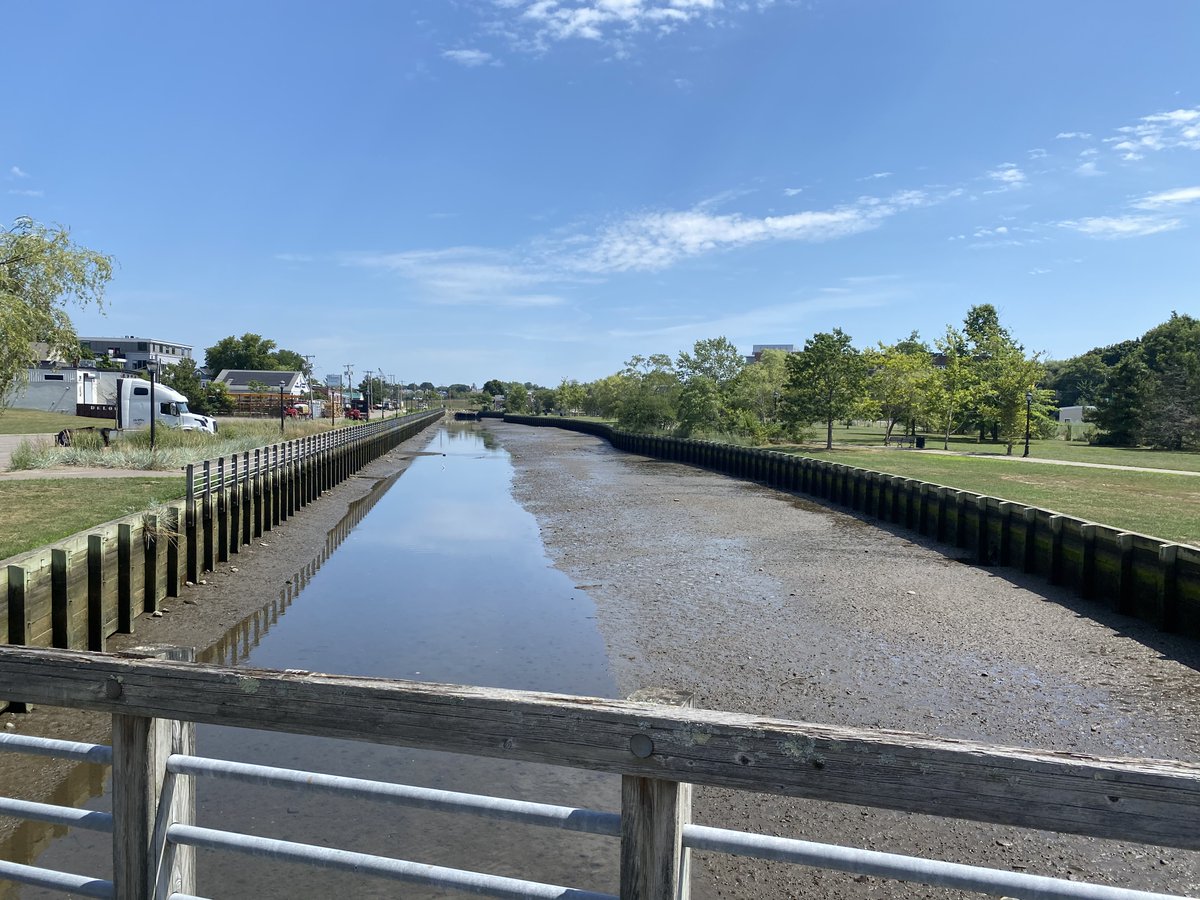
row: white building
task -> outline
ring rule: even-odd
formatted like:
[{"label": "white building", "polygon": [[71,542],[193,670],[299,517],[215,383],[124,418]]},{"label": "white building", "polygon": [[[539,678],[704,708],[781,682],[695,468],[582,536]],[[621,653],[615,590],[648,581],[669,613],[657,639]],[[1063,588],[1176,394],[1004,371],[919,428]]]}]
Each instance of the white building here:
[{"label": "white building", "polygon": [[145,369],[148,361],[157,360],[162,366],[173,365],[184,359],[193,359],[193,347],[179,342],[133,336],[118,337],[80,337],[79,341],[81,345],[92,350],[97,358],[106,358],[120,362],[126,371],[140,371]]}]

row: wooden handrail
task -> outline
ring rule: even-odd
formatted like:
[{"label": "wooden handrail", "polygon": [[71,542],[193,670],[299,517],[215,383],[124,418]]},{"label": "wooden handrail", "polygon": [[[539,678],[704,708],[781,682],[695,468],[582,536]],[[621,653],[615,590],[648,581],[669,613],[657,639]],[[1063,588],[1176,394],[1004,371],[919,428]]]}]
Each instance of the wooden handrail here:
[{"label": "wooden handrail", "polygon": [[619,774],[755,791],[1190,849],[1200,849],[1200,765],[1159,760],[1099,758],[1070,753],[1012,748],[884,730],[844,728],[699,709],[680,709],[599,698],[311,673],[177,663],[93,653],[10,647],[0,650],[0,695],[24,701],[123,714],[358,740],[545,763]]}]

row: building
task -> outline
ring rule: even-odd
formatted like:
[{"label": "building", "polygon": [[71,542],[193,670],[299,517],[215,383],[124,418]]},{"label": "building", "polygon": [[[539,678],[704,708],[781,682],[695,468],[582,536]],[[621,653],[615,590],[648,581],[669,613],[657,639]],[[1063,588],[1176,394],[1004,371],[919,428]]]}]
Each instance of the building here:
[{"label": "building", "polygon": [[44,366],[28,370],[26,381],[17,385],[10,399],[12,407],[76,415],[112,418],[116,395],[116,382],[122,373],[85,368],[66,367],[54,368]]},{"label": "building", "polygon": [[744,358],[747,363],[758,362],[761,358],[762,352],[769,349],[774,350],[781,350],[788,353],[795,353],[796,351],[794,344],[755,344],[752,348],[752,354]]},{"label": "building", "polygon": [[138,371],[146,369],[146,363],[153,359],[159,362],[161,366],[173,365],[184,359],[193,359],[193,347],[176,341],[170,341],[132,336],[118,337],[80,337],[79,341],[82,346],[91,350],[97,358],[107,358],[114,362],[119,362],[125,371]]},{"label": "building", "polygon": [[224,383],[230,395],[278,392],[282,384],[284,395],[291,397],[307,397],[309,393],[309,383],[303,373],[298,372],[267,370],[225,370],[220,371],[213,380],[217,383]]}]

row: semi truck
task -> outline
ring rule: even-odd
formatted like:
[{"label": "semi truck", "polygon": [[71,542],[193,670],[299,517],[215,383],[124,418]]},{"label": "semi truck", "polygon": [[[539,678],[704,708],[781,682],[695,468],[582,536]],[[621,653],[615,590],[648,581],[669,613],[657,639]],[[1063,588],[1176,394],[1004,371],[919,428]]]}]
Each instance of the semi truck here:
[{"label": "semi truck", "polygon": [[[187,430],[194,430],[217,433],[216,419],[189,412],[187,398],[181,393],[157,382],[153,386],[153,396],[156,424]],[[151,407],[151,382],[135,378],[120,378],[117,382],[117,395],[116,412],[118,429],[137,429],[149,426]]]}]

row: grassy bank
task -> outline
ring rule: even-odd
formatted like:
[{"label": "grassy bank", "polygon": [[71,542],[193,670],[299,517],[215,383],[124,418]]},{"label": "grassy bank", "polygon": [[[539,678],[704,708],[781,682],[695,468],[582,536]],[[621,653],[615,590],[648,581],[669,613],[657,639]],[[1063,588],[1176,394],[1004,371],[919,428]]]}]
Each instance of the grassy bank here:
[{"label": "grassy bank", "polygon": [[181,498],[185,489],[184,478],[173,474],[169,476],[140,478],[44,479],[20,481],[0,481],[0,560],[45,545],[108,521],[149,508],[154,504]]},{"label": "grassy bank", "polygon": [[806,448],[785,449],[834,462],[918,479],[1043,508],[1111,526],[1167,539],[1200,545],[1200,477],[1153,472],[1138,472],[1052,465],[982,456],[951,456],[906,450],[881,451],[840,449],[816,452]]}]

